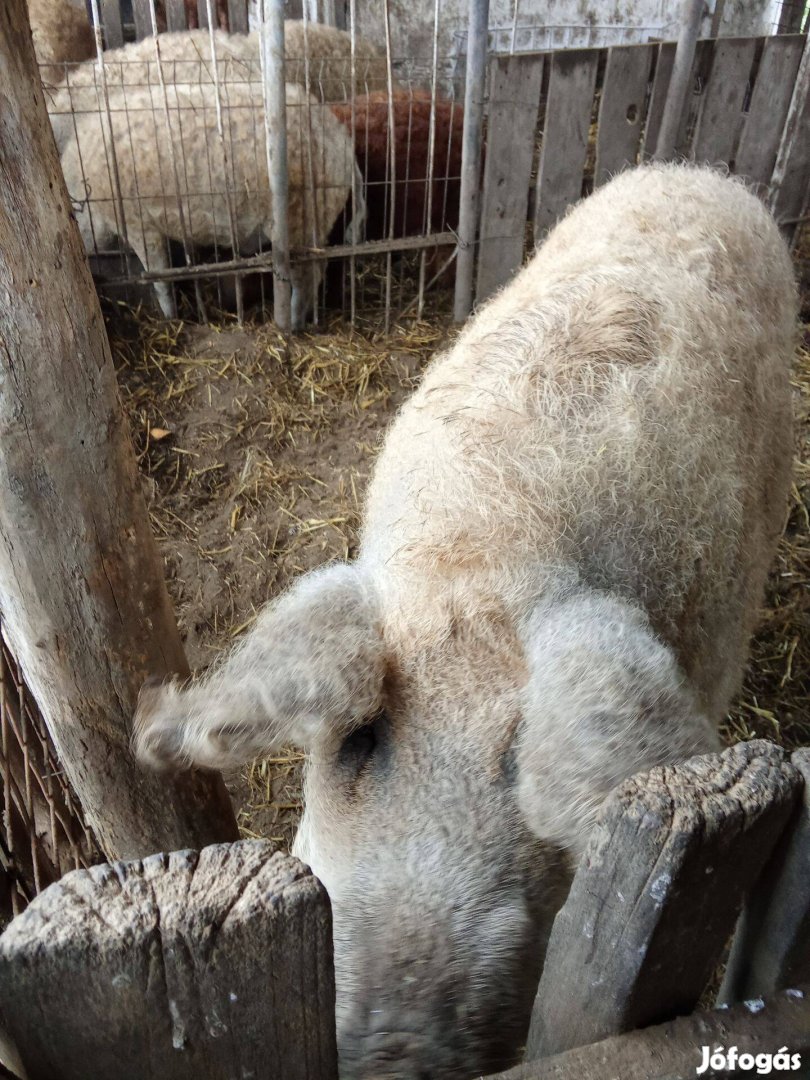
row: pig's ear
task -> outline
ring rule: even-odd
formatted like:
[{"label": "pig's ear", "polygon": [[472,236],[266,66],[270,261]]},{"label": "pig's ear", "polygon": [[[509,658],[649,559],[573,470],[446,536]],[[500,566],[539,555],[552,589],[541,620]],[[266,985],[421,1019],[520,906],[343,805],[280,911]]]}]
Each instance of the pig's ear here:
[{"label": "pig's ear", "polygon": [[203,766],[219,768],[243,762],[288,742],[308,749],[315,740],[345,734],[380,708],[384,671],[383,645],[373,590],[356,565],[338,564],[302,577],[295,586],[262,613],[242,643],[203,678],[184,687],[176,683],[144,686],[135,719],[133,745],[140,759],[154,767]]},{"label": "pig's ear", "polygon": [[718,738],[682,674],[671,649],[655,636],[644,613],[630,603],[602,594],[582,592],[556,602],[538,605],[523,625],[522,634],[528,673],[521,700],[522,721],[515,743],[517,799],[525,820],[535,835],[552,840],[580,856],[602,801],[617,784],[636,772],[717,749]]}]

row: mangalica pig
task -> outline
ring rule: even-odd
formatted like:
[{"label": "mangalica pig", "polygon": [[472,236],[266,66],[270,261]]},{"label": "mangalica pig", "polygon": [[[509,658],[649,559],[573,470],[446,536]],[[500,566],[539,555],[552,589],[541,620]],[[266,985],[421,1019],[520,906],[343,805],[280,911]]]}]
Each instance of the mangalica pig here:
[{"label": "mangalica pig", "polygon": [[333,905],[339,1051],[344,1078],[465,1080],[506,1066],[520,1054],[551,924],[604,797],[629,774],[718,748],[716,729],[741,681],[749,641],[785,511],[791,463],[790,367],[797,302],[788,252],[768,211],[742,184],[700,167],[652,166],[626,171],[568,213],[517,277],[474,316],[449,351],[437,357],[388,432],[369,487],[359,557],[307,575],[264,611],[245,641],[200,681],[145,690],[136,720],[136,749],[153,765],[231,766],[290,742],[307,749],[306,808],[294,849],[323,881]]}]

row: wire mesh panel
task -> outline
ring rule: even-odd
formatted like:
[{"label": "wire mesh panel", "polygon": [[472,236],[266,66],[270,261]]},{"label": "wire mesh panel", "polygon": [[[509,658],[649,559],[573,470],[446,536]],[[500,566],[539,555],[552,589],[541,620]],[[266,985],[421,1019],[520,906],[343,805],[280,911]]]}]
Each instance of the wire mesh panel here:
[{"label": "wire mesh panel", "polygon": [[[41,65],[47,101],[76,218],[95,271],[109,289],[126,289],[130,297],[156,299],[165,316],[193,313],[206,318],[213,308],[264,317],[272,314],[272,178],[275,149],[268,122],[268,72],[262,48],[262,17],[270,0],[258,5],[258,29],[240,34],[204,29],[165,34],[167,8],[153,0],[137,0],[132,9],[140,39],[117,49],[99,49],[96,61]],[[426,15],[433,24],[433,52],[422,57],[402,52],[403,40],[388,19],[388,0],[374,0],[387,29],[382,40],[370,41],[358,33],[351,4],[346,31],[309,20],[305,4],[300,18],[285,22],[286,125],[288,142],[289,225],[293,286],[316,325],[335,312],[355,318],[384,309],[388,320],[407,310],[421,312],[428,292],[451,281],[460,181],[463,80],[454,72],[452,58],[438,55],[439,2]],[[93,13],[106,33],[107,8],[92,0]],[[211,25],[219,4],[204,0]]]},{"label": "wire mesh panel", "polygon": [[[458,30],[461,2],[426,0],[405,18],[402,0],[299,4],[284,24],[284,49],[271,59],[264,45],[271,11],[280,17],[280,1],[134,0],[130,13],[117,9],[125,29],[135,24],[139,40],[117,49],[101,49],[113,0],[91,0],[99,47],[96,61],[42,65],[48,103],[70,195],[94,271],[113,295],[156,302],[163,314],[208,317],[216,311],[244,317],[273,318],[275,277],[278,295],[292,290],[292,323],[323,325],[339,315],[356,324],[384,312],[385,324],[448,300],[458,249],[466,269],[475,236],[459,240],[467,32]],[[579,196],[591,191],[594,156],[600,177],[649,153],[671,72],[672,51],[657,43],[626,45],[628,39],[674,36],[678,26],[662,8],[659,25],[549,25],[528,0],[513,0],[511,22],[489,26],[489,50],[523,56],[544,48],[599,55],[590,129],[582,131],[586,175],[560,175],[565,192],[544,191],[550,203],[569,202],[568,186]],[[752,38],[698,43],[690,93],[676,148],[680,155],[732,166],[741,138],[747,161],[763,127],[779,130],[789,94],[772,103],[764,76],[752,111],[759,71],[772,72],[777,52]],[[554,128],[559,64],[547,57],[537,116]],[[805,20],[806,0],[788,17],[789,0],[756,8],[781,33]],[[286,201],[286,253],[271,247],[281,199]],[[489,239],[500,240],[500,198],[490,198]],[[704,19],[726,28],[731,7],[718,1]],[[534,176],[541,166],[542,123],[531,138]],[[279,165],[280,115],[287,144],[286,165]],[[787,41],[791,62],[798,61],[800,42]],[[249,33],[227,33],[219,26],[250,26]],[[542,172],[545,183],[554,171],[547,155]],[[759,175],[769,164],[758,152]],[[207,26],[167,34],[167,28]],[[777,72],[779,89],[791,73]]]},{"label": "wire mesh panel", "polygon": [[26,686],[21,671],[4,638],[0,620],[0,799],[2,803],[2,819],[0,823],[0,924],[19,913],[36,894],[68,871],[100,861],[102,857],[91,831],[86,824],[77,801],[63,772],[37,706]]}]

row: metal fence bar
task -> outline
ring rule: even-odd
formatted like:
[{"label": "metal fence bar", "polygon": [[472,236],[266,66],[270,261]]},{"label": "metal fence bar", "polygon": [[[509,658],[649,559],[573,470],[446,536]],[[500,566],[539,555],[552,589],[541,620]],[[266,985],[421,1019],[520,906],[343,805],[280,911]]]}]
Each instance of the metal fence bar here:
[{"label": "metal fence bar", "polygon": [[[436,152],[436,104],[438,69],[438,47],[440,0],[434,0],[433,46],[430,87],[431,100],[429,124],[425,209],[423,220],[423,232],[428,235],[432,228],[434,172],[434,159]],[[427,253],[423,251],[420,260],[417,302],[417,317],[422,318],[424,303]],[[450,128],[452,140],[452,122]]]},{"label": "metal fence bar", "polygon": [[475,259],[475,244],[479,213],[479,183],[483,120],[484,89],[487,64],[489,0],[469,0],[469,10],[463,132],[462,137],[462,165],[460,203],[458,229],[458,249],[454,305],[454,321],[463,323],[472,309]]},{"label": "metal fence bar", "polygon": [[19,666],[2,635],[2,625],[0,621],[0,808],[0,874],[4,879],[0,899],[0,921],[18,915],[39,891],[56,880],[68,870],[100,860],[97,843],[85,824],[56,759],[55,752],[35,703],[25,683]]},{"label": "metal fence bar", "polygon": [[[234,205],[231,180],[231,163],[225,137],[222,110],[222,94],[220,82],[215,30],[216,20],[213,0],[206,0],[209,25],[209,35],[216,106],[217,129],[222,157],[224,190],[227,208],[231,248],[235,255],[239,254],[238,229]],[[240,326],[244,324],[244,295],[242,278],[237,277],[235,283],[237,315],[237,321]]]},{"label": "metal fence bar", "polygon": [[683,0],[681,27],[663,115],[654,156],[654,160],[663,161],[671,159],[675,153],[681,120],[689,88],[692,68],[703,11],[703,0]]},{"label": "metal fence bar", "polygon": [[[393,240],[367,241],[361,244],[344,244],[315,249],[290,249],[291,258],[302,264],[352,256],[373,256],[394,252],[417,251],[426,248],[451,245],[456,242],[456,233],[447,231],[428,235],[397,238]],[[126,276],[116,279],[105,279],[105,286],[118,287],[134,284],[147,284],[159,281],[177,281],[197,278],[222,276],[235,273],[269,272],[273,266],[273,256],[272,251],[236,260],[199,264],[192,266],[145,272],[136,276]]]},{"label": "metal fence bar", "polygon": [[[261,0],[261,46],[260,55],[264,93],[266,147],[272,204],[272,227],[271,234],[274,286],[274,321],[281,331],[288,334],[293,328],[293,322],[288,210],[289,202],[289,186],[287,160],[286,94],[285,83],[284,0]],[[303,317],[298,313],[297,322]]]},{"label": "metal fence bar", "polygon": [[[306,94],[306,127],[303,127],[299,118],[298,127],[300,144],[298,148],[300,153],[305,156],[306,173],[305,180],[311,203],[312,217],[311,221],[310,240],[313,246],[317,246],[318,223],[321,219],[318,203],[319,192],[316,187],[312,147],[312,94],[309,52],[309,19],[306,5],[303,6],[302,13],[304,52],[303,60],[304,66],[304,78]],[[314,302],[313,321],[317,327],[319,320],[319,306],[317,300],[317,267],[314,263],[311,268]],[[306,230],[306,200],[304,200],[304,227]],[[303,137],[304,130],[308,134],[308,138]]]},{"label": "metal fence bar", "polygon": [[[180,174],[174,142],[174,136],[172,131],[168,92],[163,70],[159,37],[157,29],[157,15],[154,0],[149,0],[157,72],[163,107],[170,161],[177,202],[178,216],[186,264],[190,265],[193,259],[193,244],[191,224],[186,222],[186,216],[181,193]],[[206,315],[204,302],[201,290],[197,286],[196,295],[200,317],[204,322]],[[171,299],[171,307],[176,308],[176,300],[172,294]],[[177,111],[179,129],[181,109]]]},{"label": "metal fence bar", "polygon": [[[396,142],[397,136],[394,111],[393,86],[393,73],[391,45],[390,13],[388,0],[383,0],[386,60],[386,78],[388,94],[388,141],[390,174],[388,179],[390,196],[389,202],[388,239],[393,241],[395,234],[397,164],[396,160],[397,154]],[[385,315],[385,332],[389,332],[391,309],[392,257],[390,251],[386,258]]]}]

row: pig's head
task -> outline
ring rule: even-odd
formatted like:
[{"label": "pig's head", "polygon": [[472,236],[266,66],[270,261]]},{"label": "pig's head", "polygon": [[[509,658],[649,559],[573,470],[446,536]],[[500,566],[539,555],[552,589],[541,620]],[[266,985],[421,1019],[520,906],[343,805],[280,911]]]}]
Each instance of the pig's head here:
[{"label": "pig's head", "polygon": [[[621,728],[632,721],[608,634],[596,633],[599,617],[591,617],[590,654],[582,655],[582,639],[548,632],[550,624],[571,615],[570,598],[538,617],[513,621],[500,606],[458,604],[448,597],[446,615],[424,624],[401,604],[387,617],[380,594],[360,566],[337,566],[307,577],[262,616],[245,643],[205,679],[184,689],[171,685],[143,691],[134,736],[139,756],[154,764],[233,765],[289,741],[309,750],[305,812],[294,850],[323,881],[333,905],[340,1075],[348,1080],[449,1080],[497,1070],[512,1063],[522,1046],[553,915],[565,895],[576,836],[611,783],[633,770],[621,756]],[[583,751],[580,737],[568,739],[554,727],[566,723],[566,702],[575,711],[590,710],[590,738],[607,731],[611,749],[599,766],[604,775],[594,780],[583,761],[568,762],[565,755]],[[646,678],[637,656],[632,679]],[[582,698],[589,683],[594,701]]]}]

